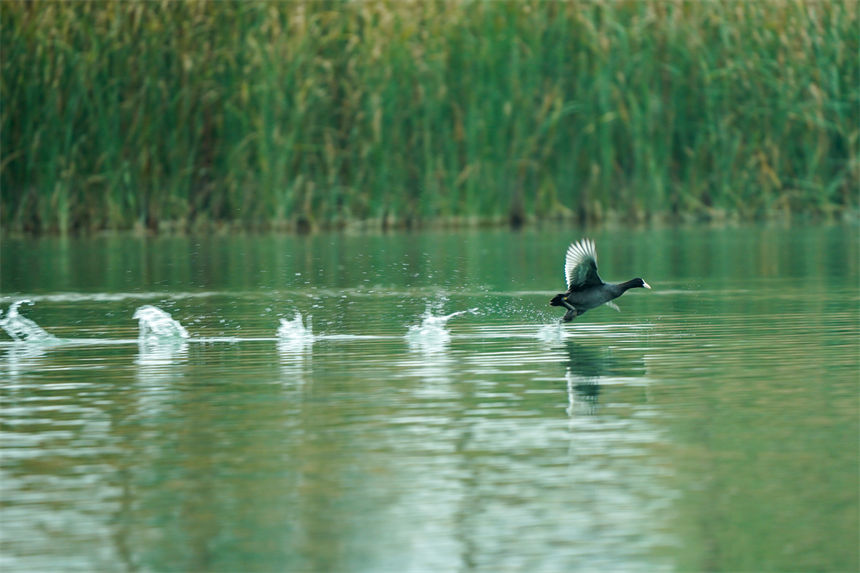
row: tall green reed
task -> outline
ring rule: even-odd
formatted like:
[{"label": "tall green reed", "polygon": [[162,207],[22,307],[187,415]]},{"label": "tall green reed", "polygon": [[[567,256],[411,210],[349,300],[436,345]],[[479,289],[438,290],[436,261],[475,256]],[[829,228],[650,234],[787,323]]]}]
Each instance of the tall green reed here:
[{"label": "tall green reed", "polygon": [[224,224],[253,228],[339,227],[360,220],[383,226],[434,222],[516,222],[545,218],[601,219],[613,215],[640,220],[655,216],[758,217],[787,212],[826,215],[857,210],[860,175],[860,73],[858,69],[858,4],[849,0],[734,2],[641,1],[597,2],[336,2],[80,2],[0,3],[2,54],[0,61],[0,219],[3,229],[54,232]]}]

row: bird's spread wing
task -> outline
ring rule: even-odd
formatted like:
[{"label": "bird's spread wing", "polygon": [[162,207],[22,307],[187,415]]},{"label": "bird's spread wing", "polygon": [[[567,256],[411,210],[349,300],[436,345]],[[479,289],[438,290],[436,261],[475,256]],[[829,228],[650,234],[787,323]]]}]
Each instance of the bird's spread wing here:
[{"label": "bird's spread wing", "polygon": [[569,290],[576,290],[591,286],[598,286],[604,284],[597,272],[596,252],[594,242],[589,239],[584,239],[570,245],[566,253],[565,266],[565,278]]}]

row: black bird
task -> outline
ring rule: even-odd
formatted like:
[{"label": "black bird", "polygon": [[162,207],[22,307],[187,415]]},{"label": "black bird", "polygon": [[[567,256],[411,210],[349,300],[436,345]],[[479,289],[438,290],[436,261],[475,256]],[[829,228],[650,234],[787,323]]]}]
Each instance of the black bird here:
[{"label": "black bird", "polygon": [[595,245],[591,239],[583,239],[570,245],[567,250],[565,262],[565,277],[568,288],[567,292],[555,295],[550,302],[551,306],[564,306],[567,310],[562,320],[567,323],[590,309],[606,304],[618,310],[617,306],[611,301],[625,293],[628,289],[638,287],[651,288],[642,278],[635,278],[619,284],[606,283],[598,276]]}]

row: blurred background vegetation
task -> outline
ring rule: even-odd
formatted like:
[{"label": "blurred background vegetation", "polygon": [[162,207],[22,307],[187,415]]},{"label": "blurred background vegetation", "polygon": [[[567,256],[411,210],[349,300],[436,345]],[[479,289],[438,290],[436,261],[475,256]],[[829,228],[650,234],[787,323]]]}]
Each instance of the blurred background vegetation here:
[{"label": "blurred background vegetation", "polygon": [[490,1],[284,2],[136,1],[117,2],[0,2],[2,30],[0,221],[5,232],[86,232],[107,229],[322,229],[360,224],[379,228],[439,224],[519,223],[549,219],[637,221],[726,218],[754,219],[797,214],[834,219],[857,211],[860,174],[860,73],[858,69],[858,4],[855,0],[715,2],[660,0],[604,2]]}]

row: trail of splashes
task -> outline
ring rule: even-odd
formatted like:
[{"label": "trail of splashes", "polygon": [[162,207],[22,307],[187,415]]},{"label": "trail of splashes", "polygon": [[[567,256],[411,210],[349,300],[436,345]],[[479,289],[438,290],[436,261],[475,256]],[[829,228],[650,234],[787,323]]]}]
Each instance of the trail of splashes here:
[{"label": "trail of splashes", "polygon": [[[32,305],[33,303],[27,299],[22,299],[11,304],[5,318],[0,318],[0,326],[13,340],[21,342],[50,343],[60,342],[57,338],[46,331],[33,321],[19,314],[18,309],[22,304],[26,303]],[[0,311],[0,316],[2,316],[2,311]]]},{"label": "trail of splashes", "polygon": [[189,338],[189,334],[185,328],[167,312],[157,307],[150,305],[146,305],[138,308],[132,318],[139,320],[139,341],[144,342],[175,341]]}]

